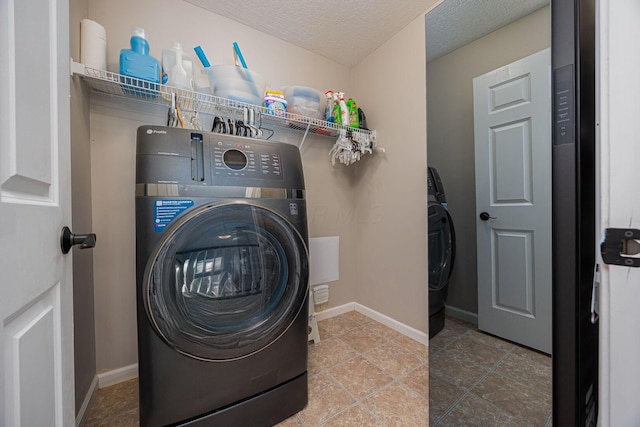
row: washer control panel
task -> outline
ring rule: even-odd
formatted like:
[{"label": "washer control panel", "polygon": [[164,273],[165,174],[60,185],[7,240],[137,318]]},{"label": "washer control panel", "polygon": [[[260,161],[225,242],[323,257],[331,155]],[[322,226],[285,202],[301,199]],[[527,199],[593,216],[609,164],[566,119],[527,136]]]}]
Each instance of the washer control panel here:
[{"label": "washer control panel", "polygon": [[236,141],[226,141],[222,139],[213,139],[212,143],[213,165],[213,176],[220,176],[258,178],[283,179],[283,175],[280,151],[276,148],[268,147],[244,141],[240,142]]}]

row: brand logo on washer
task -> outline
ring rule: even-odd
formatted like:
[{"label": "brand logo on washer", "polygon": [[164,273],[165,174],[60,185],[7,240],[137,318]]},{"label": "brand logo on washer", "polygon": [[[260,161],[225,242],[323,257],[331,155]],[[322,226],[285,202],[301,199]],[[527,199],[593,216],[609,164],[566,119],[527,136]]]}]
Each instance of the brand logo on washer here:
[{"label": "brand logo on washer", "polygon": [[290,203],[289,208],[290,206],[290,214],[293,215],[298,215],[298,207],[296,203]]},{"label": "brand logo on washer", "polygon": [[161,130],[149,129],[145,132],[150,135],[154,133],[159,134],[167,134],[167,131]]}]

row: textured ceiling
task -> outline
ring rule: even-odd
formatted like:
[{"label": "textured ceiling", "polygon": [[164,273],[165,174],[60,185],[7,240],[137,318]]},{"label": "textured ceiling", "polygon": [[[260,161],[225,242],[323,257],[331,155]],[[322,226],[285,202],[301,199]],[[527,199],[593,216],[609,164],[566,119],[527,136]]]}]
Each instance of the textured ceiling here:
[{"label": "textured ceiling", "polygon": [[426,24],[427,62],[431,61],[525,16],[549,4],[549,0],[446,0],[427,14]]},{"label": "textured ceiling", "polygon": [[[326,57],[349,67],[355,65],[411,22],[430,8],[434,1],[416,0],[249,0],[236,1],[220,0],[184,0],[193,4]],[[550,0],[447,0],[427,15],[427,54],[431,57],[439,56],[503,26],[544,6]]]}]

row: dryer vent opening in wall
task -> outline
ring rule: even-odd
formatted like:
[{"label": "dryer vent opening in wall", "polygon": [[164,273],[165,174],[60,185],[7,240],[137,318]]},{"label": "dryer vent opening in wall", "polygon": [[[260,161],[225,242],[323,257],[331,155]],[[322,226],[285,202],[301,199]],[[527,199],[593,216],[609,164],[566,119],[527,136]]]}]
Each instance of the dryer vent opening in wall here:
[{"label": "dryer vent opening in wall", "polygon": [[319,305],[323,304],[328,303],[329,299],[329,285],[321,285],[313,287],[313,297],[314,305]]}]

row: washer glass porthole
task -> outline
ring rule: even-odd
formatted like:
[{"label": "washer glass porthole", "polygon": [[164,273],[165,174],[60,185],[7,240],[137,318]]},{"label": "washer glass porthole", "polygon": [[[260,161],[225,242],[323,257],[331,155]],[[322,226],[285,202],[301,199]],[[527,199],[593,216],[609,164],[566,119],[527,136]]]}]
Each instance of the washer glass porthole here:
[{"label": "washer glass porthole", "polygon": [[263,207],[247,204],[212,203],[195,209],[167,230],[167,234],[154,253],[153,262],[146,270],[143,293],[145,308],[154,329],[165,342],[181,353],[202,360],[225,360],[243,357],[259,351],[283,334],[300,312],[307,293],[308,265],[306,246],[300,235],[286,219],[275,212]]}]

